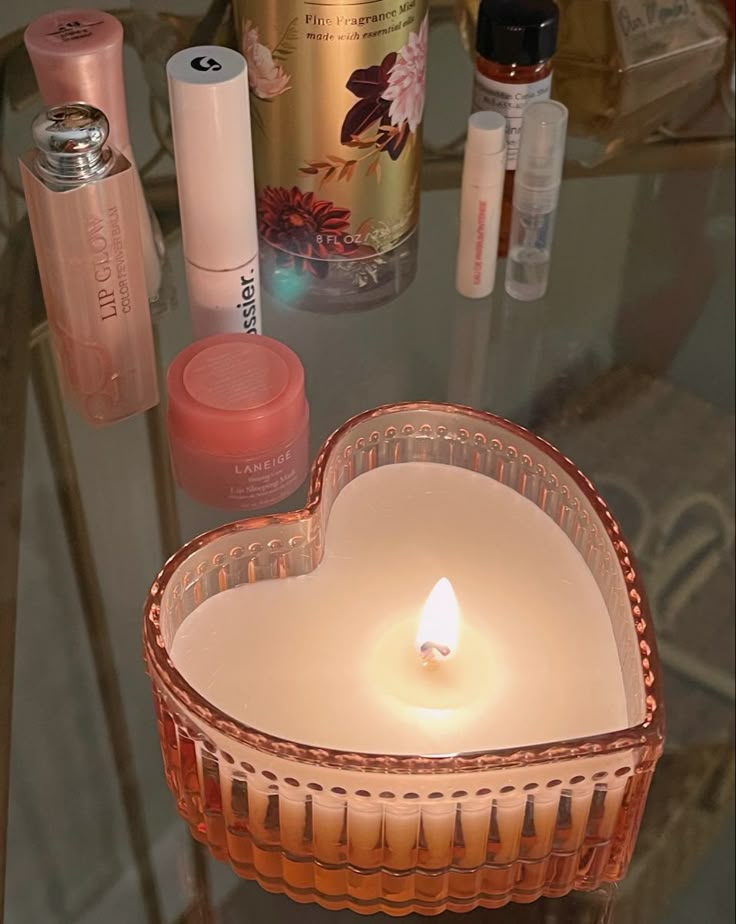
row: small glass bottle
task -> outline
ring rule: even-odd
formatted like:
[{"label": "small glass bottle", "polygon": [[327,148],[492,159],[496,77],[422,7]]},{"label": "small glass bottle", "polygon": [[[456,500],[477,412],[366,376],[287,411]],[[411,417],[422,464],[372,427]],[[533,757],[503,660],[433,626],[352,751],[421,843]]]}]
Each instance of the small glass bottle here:
[{"label": "small glass bottle", "polygon": [[568,116],[567,108],[557,101],[541,100],[530,104],[525,112],[513,195],[513,212],[511,225],[509,255],[506,265],[506,292],[516,300],[529,301],[544,297],[547,289],[554,228],[564,161]]},{"label": "small glass bottle", "polygon": [[109,125],[102,111],[79,102],[49,108],[35,119],[32,128],[35,147],[20,159],[20,168],[58,375],[66,399],[91,425],[100,426],[143,412],[158,403],[157,374],[136,194],[135,169],[128,159],[107,145]]},{"label": "small glass bottle", "polygon": [[472,111],[489,110],[498,112],[507,119],[507,158],[499,243],[499,256],[505,257],[508,253],[514,179],[524,107],[531,101],[549,99],[551,89],[552,71],[551,59],[556,49],[559,17],[559,10],[554,0],[482,0],[479,10],[476,43],[477,56]]}]

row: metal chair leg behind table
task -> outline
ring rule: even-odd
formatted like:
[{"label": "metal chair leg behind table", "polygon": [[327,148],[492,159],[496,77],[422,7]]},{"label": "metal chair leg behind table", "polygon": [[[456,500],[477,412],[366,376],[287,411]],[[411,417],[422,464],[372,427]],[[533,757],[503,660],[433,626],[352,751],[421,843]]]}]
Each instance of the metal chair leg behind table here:
[{"label": "metal chair leg behind table", "polygon": [[135,774],[132,749],[124,711],[122,693],[115,664],[111,639],[106,619],[104,601],[97,574],[63,407],[56,384],[56,376],[48,338],[42,337],[37,340],[31,353],[31,373],[42,425],[55,475],[56,489],[80,595],[86,630],[92,653],[98,686],[116,769],[131,848],[138,876],[148,924],[164,924],[151,858],[140,787]]},{"label": "metal chair leg behind table", "polygon": [[6,851],[10,774],[10,756],[17,597],[17,578],[19,561],[23,468],[30,325],[30,295],[27,287],[15,285],[14,280],[27,278],[32,274],[33,258],[28,229],[25,225],[15,229],[0,259],[0,432],[4,441],[0,458],[0,560],[3,564],[4,580],[0,589],[0,924],[4,918]]},{"label": "metal chair leg behind table", "polygon": [[[172,555],[183,545],[176,498],[176,489],[170,463],[165,421],[165,406],[162,398],[158,405],[146,413],[146,422],[155,492],[161,545],[164,559]],[[163,389],[164,373],[161,356],[158,328],[154,324],[154,343],[159,380]]]},{"label": "metal chair leg behind table", "polygon": [[[146,422],[155,492],[160,538],[164,558],[168,558],[183,544],[176,497],[176,489],[170,463],[165,421],[165,407],[163,401],[146,413]],[[207,852],[203,845],[191,839],[191,869],[194,894],[193,902],[182,920],[189,924],[209,924],[213,919],[207,863]],[[154,325],[154,341],[160,381],[164,380],[158,329]]]}]

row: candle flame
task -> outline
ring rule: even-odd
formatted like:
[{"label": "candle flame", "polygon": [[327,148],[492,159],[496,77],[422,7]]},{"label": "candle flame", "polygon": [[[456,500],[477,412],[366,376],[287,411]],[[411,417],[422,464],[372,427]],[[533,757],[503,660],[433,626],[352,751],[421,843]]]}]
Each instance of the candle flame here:
[{"label": "candle flame", "polygon": [[422,609],[415,645],[424,666],[434,665],[451,656],[458,646],[459,634],[459,608],[456,596],[450,581],[446,578],[442,578],[437,583],[429,595]]}]

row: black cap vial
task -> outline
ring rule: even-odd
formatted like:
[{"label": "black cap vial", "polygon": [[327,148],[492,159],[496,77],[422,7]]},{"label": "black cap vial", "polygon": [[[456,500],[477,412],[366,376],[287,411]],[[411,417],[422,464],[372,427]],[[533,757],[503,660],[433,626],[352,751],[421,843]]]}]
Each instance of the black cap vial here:
[{"label": "black cap vial", "polygon": [[559,10],[554,0],[482,0],[479,10],[476,47],[478,54],[487,60],[504,65],[531,66],[538,64],[552,57],[556,49],[559,18]]}]

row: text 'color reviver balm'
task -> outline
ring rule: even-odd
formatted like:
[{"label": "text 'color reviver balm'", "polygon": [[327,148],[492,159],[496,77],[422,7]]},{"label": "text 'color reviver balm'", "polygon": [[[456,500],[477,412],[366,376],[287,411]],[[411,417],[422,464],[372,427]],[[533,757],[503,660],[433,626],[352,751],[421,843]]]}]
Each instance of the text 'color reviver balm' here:
[{"label": "text 'color reviver balm'", "polygon": [[199,46],[180,51],[168,61],[167,70],[187,284],[194,334],[197,339],[222,333],[261,333],[259,262],[247,67],[244,59],[237,51],[217,46]]},{"label": "text 'color reviver balm'", "polygon": [[57,369],[65,399],[90,424],[100,426],[140,413],[158,403],[156,366],[137,204],[135,168],[123,155],[107,146],[108,124],[102,111],[76,102],[48,109],[33,121],[34,148],[21,158],[20,168]]}]

